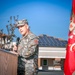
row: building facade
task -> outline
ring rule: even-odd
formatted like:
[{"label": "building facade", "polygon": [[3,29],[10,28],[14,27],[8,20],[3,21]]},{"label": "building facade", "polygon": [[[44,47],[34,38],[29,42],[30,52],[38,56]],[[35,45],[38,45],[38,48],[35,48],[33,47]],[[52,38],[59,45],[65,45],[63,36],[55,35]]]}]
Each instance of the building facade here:
[{"label": "building facade", "polygon": [[44,71],[53,70],[63,70],[63,66],[65,58],[66,50],[67,41],[65,40],[60,39],[52,37],[53,36],[44,35],[40,35],[39,38],[39,53],[38,62],[38,66],[39,70],[46,70]]}]

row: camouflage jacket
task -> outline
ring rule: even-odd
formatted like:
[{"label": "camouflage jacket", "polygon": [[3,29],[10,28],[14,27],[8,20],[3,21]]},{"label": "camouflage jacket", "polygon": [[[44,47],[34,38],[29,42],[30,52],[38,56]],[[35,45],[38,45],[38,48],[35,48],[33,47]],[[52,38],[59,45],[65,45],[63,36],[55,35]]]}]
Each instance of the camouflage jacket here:
[{"label": "camouflage jacket", "polygon": [[20,42],[18,46],[18,54],[23,57],[28,59],[33,58],[34,58],[35,55],[39,55],[37,54],[38,52],[38,46],[37,48],[38,44],[38,37],[34,35],[34,34],[30,32],[27,36],[25,36],[22,38],[21,39],[19,42]]}]

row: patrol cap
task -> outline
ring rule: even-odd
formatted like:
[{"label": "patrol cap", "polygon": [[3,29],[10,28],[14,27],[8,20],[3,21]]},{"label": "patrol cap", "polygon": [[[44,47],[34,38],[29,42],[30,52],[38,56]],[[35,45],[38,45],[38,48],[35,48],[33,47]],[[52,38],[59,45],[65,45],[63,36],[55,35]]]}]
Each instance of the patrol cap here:
[{"label": "patrol cap", "polygon": [[20,20],[16,22],[16,27],[21,26],[27,24],[28,26],[28,22],[27,19],[22,19],[24,20]]}]

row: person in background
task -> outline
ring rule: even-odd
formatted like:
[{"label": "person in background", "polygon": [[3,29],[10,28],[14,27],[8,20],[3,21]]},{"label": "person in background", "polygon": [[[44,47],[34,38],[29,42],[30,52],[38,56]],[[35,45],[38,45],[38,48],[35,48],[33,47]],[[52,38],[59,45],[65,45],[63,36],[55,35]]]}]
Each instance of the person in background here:
[{"label": "person in background", "polygon": [[18,75],[34,75],[34,73],[37,74],[38,68],[38,38],[35,34],[30,31],[29,25],[27,20],[25,18],[24,20],[20,20],[16,22],[16,26],[21,34],[22,36],[23,37],[19,40],[18,49],[18,56],[19,54],[18,59]]}]

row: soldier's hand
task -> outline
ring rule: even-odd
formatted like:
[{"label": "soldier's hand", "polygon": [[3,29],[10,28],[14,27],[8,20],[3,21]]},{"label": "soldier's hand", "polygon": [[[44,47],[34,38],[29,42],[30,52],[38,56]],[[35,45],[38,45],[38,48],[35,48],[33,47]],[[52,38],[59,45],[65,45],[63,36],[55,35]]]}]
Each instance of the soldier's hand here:
[{"label": "soldier's hand", "polygon": [[17,52],[18,48],[16,45],[13,45],[13,51],[16,52]]}]

